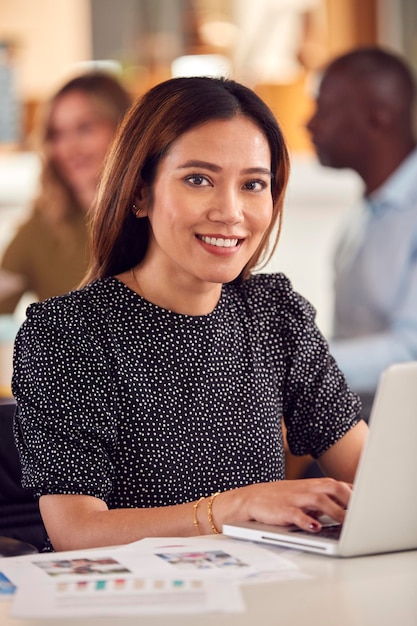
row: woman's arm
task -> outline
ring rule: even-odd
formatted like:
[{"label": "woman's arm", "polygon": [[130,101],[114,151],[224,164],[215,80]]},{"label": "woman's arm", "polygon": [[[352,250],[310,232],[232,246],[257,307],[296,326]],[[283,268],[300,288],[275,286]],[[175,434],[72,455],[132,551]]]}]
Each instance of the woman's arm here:
[{"label": "woman's arm", "polygon": [[353,483],[362,449],[368,433],[368,426],[362,419],[319,458],[319,464],[326,475],[349,483]]},{"label": "woman's arm", "polygon": [[328,515],[338,521],[343,521],[351,492],[351,485],[329,478],[320,478],[307,480],[281,481],[251,485],[218,494],[212,501],[212,521],[208,514],[210,498],[206,498],[198,503],[192,502],[171,506],[147,509],[133,508],[109,510],[101,499],[83,495],[47,495],[40,498],[40,508],[44,523],[55,550],[67,550],[129,543],[149,536],[190,536],[198,534],[210,534],[214,532],[212,523],[219,532],[224,523],[255,520],[269,524],[284,525],[294,524],[307,530],[314,531],[321,529],[316,517],[318,513]]}]

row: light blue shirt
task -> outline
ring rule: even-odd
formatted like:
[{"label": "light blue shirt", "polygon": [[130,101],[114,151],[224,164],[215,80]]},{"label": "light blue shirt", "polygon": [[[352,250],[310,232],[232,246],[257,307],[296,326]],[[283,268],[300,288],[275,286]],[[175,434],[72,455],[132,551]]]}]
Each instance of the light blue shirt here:
[{"label": "light blue shirt", "polygon": [[363,201],[362,230],[356,249],[346,255],[346,240],[341,242],[335,257],[335,308],[333,338],[330,344],[331,351],[354,391],[371,393],[375,391],[381,372],[392,363],[417,360],[417,147],[381,187]]}]

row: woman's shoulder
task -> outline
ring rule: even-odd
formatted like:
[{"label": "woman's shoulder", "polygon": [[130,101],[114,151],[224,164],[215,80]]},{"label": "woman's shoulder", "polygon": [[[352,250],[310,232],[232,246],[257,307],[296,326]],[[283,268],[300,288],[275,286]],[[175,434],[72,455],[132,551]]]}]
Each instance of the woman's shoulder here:
[{"label": "woman's shoulder", "polygon": [[32,210],[32,212],[19,222],[13,237],[9,242],[5,254],[6,257],[16,257],[27,259],[28,263],[39,254],[39,250],[50,249],[51,245],[55,246],[55,239],[50,228],[45,219],[37,210]]},{"label": "woman's shoulder", "polygon": [[28,326],[34,326],[39,325],[60,328],[62,332],[79,335],[84,333],[87,327],[92,328],[97,325],[101,325],[106,317],[115,295],[113,291],[118,287],[112,283],[118,283],[113,279],[109,278],[95,281],[79,289],[71,291],[63,295],[53,297],[37,303],[31,304],[26,311],[26,320],[24,324]]},{"label": "woman's shoulder", "polygon": [[259,297],[270,297],[274,298],[278,295],[290,294],[294,291],[290,280],[284,273],[259,273],[253,275],[247,280],[240,283],[243,292],[249,295],[256,295]]},{"label": "woman's shoulder", "polygon": [[13,238],[9,241],[8,248],[16,247],[20,245],[24,251],[29,247],[30,249],[35,248],[40,237],[44,240],[44,230],[42,221],[37,213],[33,212],[18,222]]},{"label": "woman's shoulder", "polygon": [[229,286],[229,292],[237,298],[245,301],[247,307],[254,312],[259,314],[279,316],[283,318],[297,316],[306,316],[310,318],[315,316],[315,310],[309,302],[300,294],[294,290],[291,282],[288,277],[281,273],[261,273],[251,276],[248,280],[237,283],[231,283]]}]

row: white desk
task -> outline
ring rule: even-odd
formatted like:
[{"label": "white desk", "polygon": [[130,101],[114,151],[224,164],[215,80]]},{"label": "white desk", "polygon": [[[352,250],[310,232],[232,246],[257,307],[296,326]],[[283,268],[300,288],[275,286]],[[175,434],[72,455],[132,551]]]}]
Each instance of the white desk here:
[{"label": "white desk", "polygon": [[[417,551],[348,559],[335,559],[330,557],[302,554],[295,551],[285,551],[285,557],[293,559],[299,568],[314,577],[283,582],[247,585],[243,589],[247,609],[245,613],[204,615],[142,616],[130,617],[86,618],[78,621],[84,626],[112,626],[116,623],[125,626],[201,626],[305,626],[417,626]],[[8,617],[10,601],[0,601],[0,625],[5,626],[75,626],[76,619],[55,620],[15,620]]]}]

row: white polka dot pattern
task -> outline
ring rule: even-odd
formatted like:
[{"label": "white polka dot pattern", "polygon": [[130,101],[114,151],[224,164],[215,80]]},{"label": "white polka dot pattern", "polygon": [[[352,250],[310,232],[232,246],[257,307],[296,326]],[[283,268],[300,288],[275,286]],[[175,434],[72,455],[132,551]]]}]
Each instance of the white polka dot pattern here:
[{"label": "white polka dot pattern", "polygon": [[18,403],[15,432],[21,455],[24,485],[34,488],[38,495],[51,493],[88,494],[105,500],[109,507],[154,507],[194,500],[201,496],[255,482],[284,478],[284,456],[280,417],[284,415],[291,447],[294,453],[320,455],[358,421],[359,400],[349,390],[327,349],[327,344],[315,326],[313,308],[291,289],[288,279],[279,275],[256,275],[241,285],[225,284],[219,304],[210,315],[193,317],[176,314],[152,305],[114,278],[101,279],[81,290],[31,306],[16,341],[13,391]]}]

